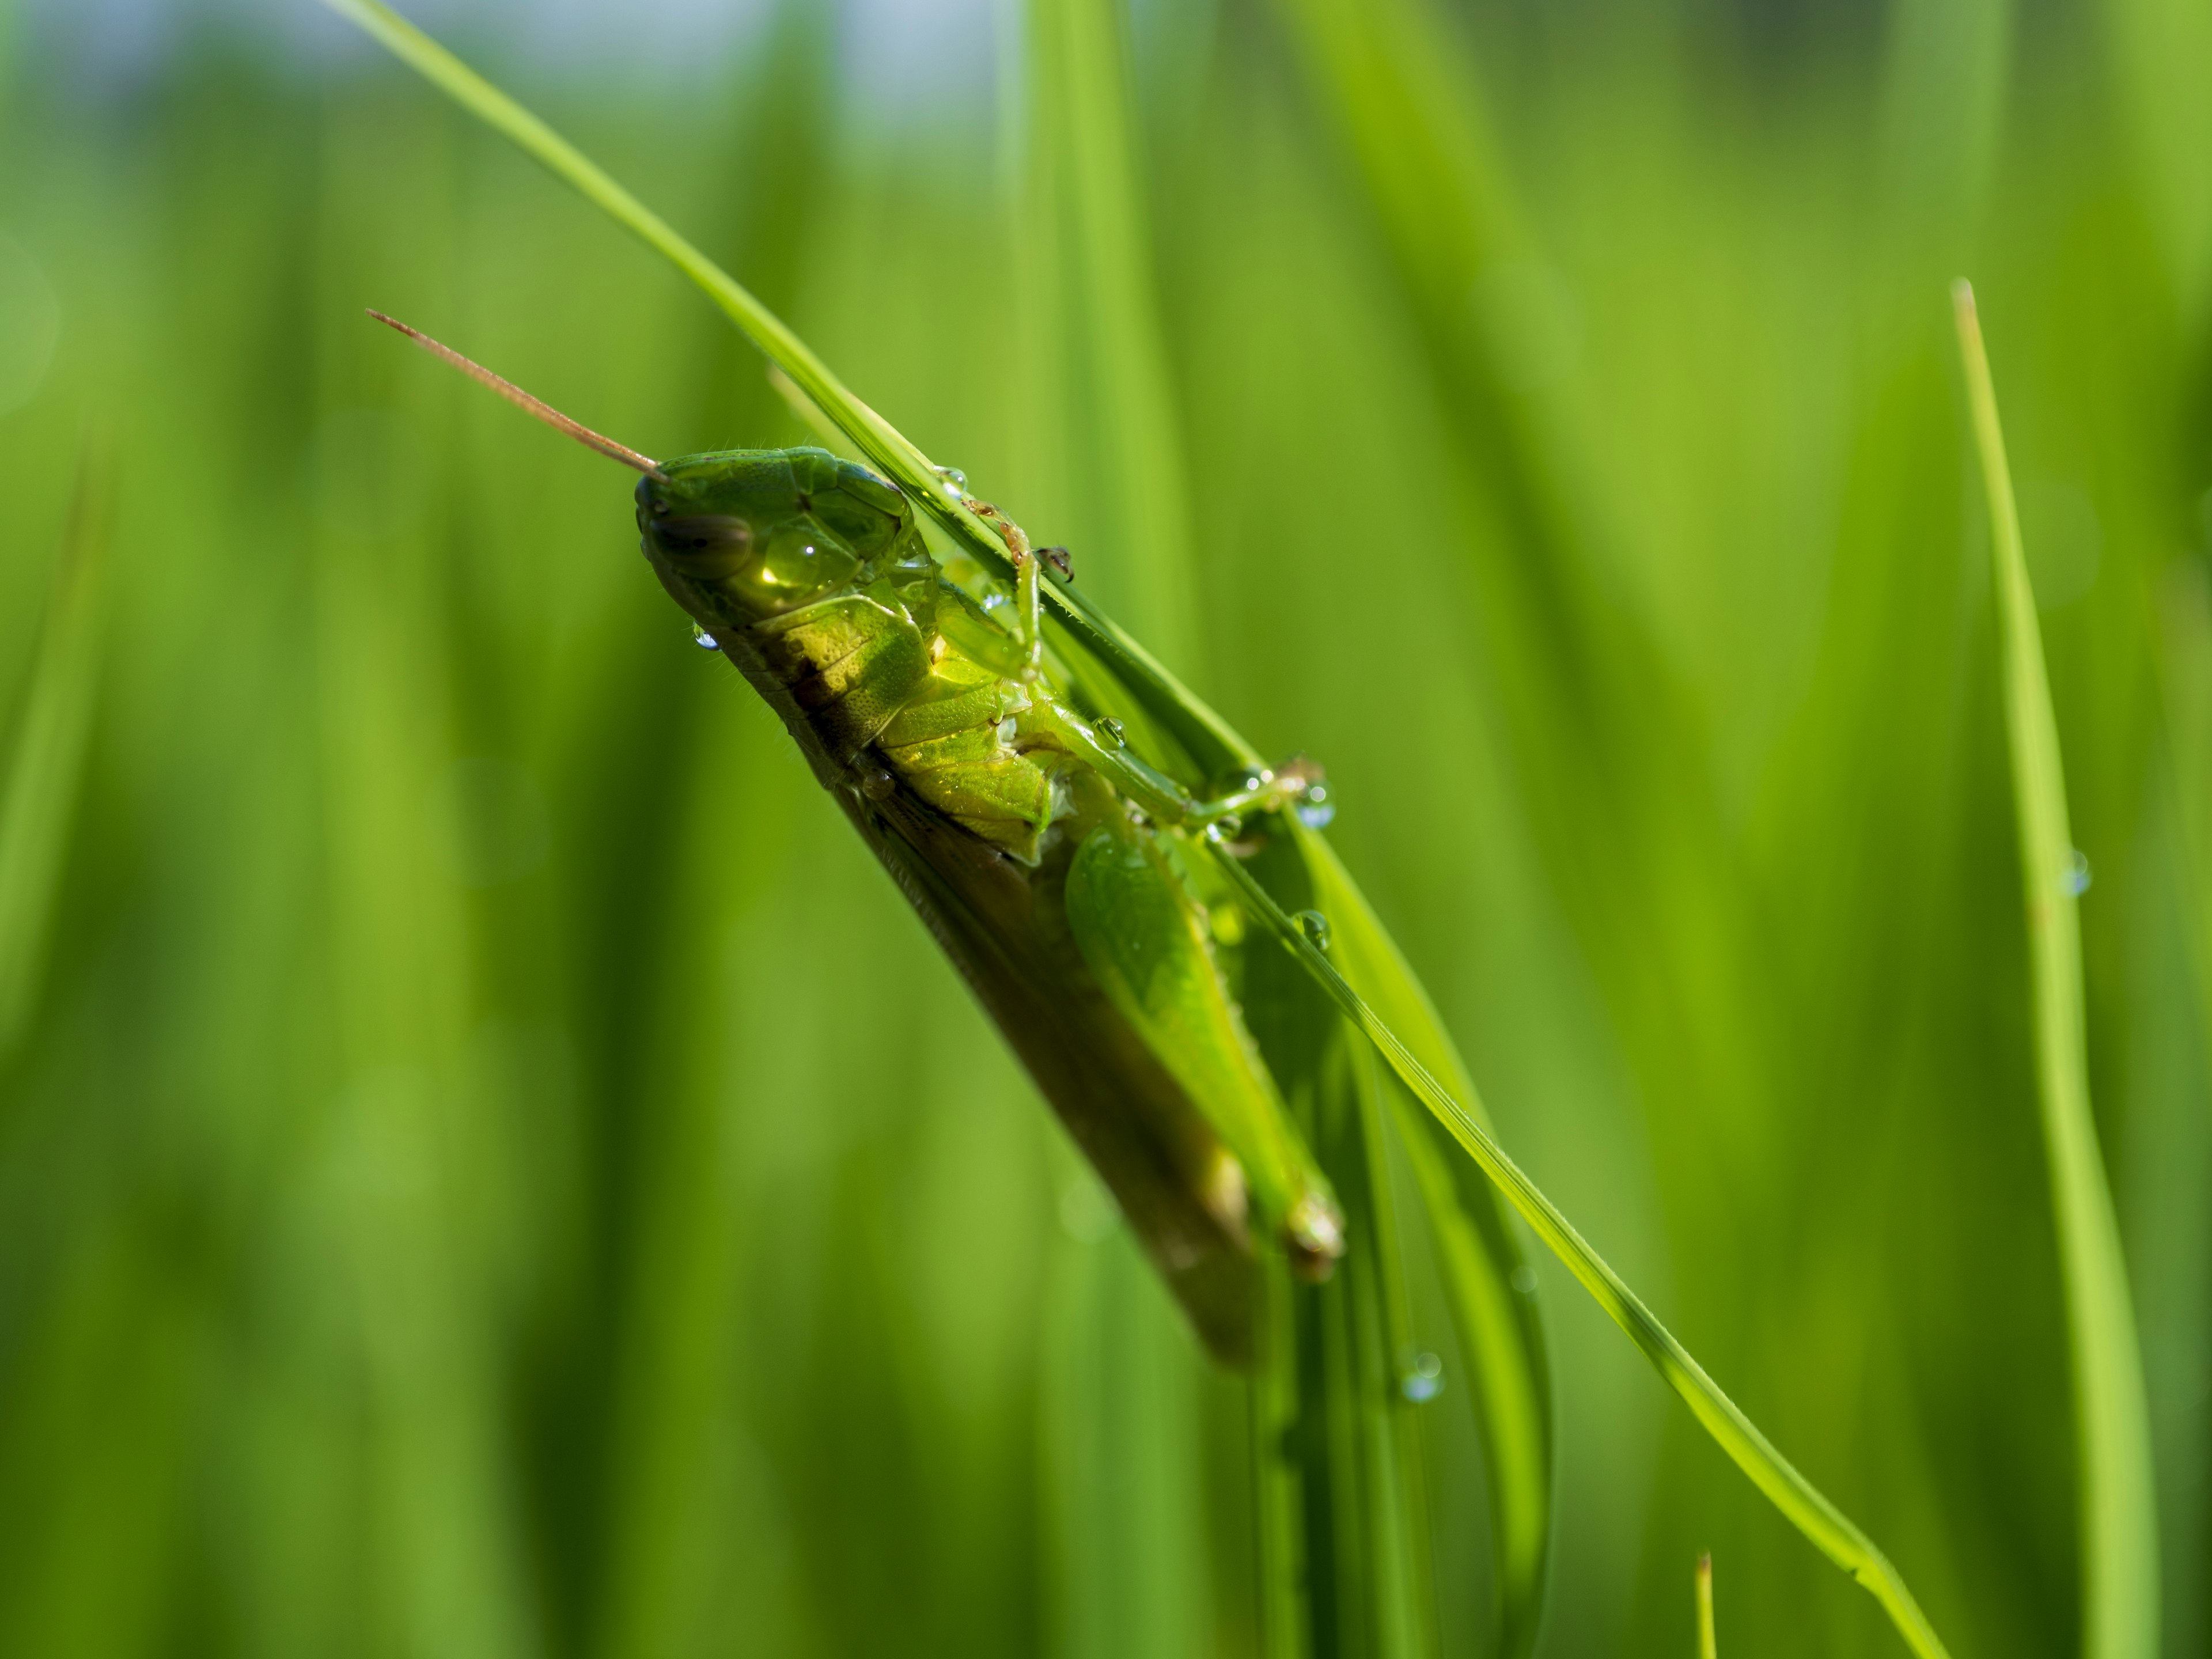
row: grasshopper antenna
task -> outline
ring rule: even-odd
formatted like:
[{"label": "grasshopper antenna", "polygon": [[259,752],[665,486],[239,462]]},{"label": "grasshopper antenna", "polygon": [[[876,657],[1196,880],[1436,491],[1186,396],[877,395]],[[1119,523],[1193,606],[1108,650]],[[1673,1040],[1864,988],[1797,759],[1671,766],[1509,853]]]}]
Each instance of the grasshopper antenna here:
[{"label": "grasshopper antenna", "polygon": [[367,314],[412,340],[418,346],[549,425],[599,453],[654,478],[665,478],[656,461],[586,427],[435,339],[383,313],[369,308]]}]

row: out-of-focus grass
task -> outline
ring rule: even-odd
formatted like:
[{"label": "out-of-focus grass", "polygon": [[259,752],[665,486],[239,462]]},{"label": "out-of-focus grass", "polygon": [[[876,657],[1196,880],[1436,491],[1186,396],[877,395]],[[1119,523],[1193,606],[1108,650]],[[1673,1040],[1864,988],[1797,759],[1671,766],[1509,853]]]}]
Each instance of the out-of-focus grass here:
[{"label": "out-of-focus grass", "polygon": [[2072,843],[2063,768],[2030,576],[1988,358],[1970,283],[1954,284],[1954,305],[1966,385],[1988,502],[2006,718],[2029,943],[2039,1107],[2069,1328],[2075,1416],[2085,1652],[2093,1655],[2155,1653],[2159,1607],[2154,1478],[2135,1314],[2087,1087],[2078,900],[2091,878],[2085,857]]},{"label": "out-of-focus grass", "polygon": [[[1205,1380],[1121,1377],[1071,1327],[1072,1285],[1121,1246],[1013,1070],[769,720],[690,647],[629,552],[627,507],[604,465],[416,368],[357,319],[378,302],[647,452],[797,440],[725,329],[638,251],[394,72],[341,60],[312,88],[234,41],[198,40],[125,100],[85,92],[19,27],[0,225],[38,261],[64,306],[61,351],[33,400],[0,414],[0,711],[21,742],[83,416],[118,432],[108,621],[80,807],[52,899],[52,942],[0,1103],[0,1651],[849,1652],[1064,1649],[1075,1588],[1048,1570],[1050,1494],[1069,1460],[1118,1443],[1088,1413],[1183,1389],[1210,1542],[1182,1616],[1229,1652],[1250,1639],[1235,1410]],[[1129,64],[1197,605],[1176,662],[1239,727],[1328,761],[1343,811],[1332,836],[1439,999],[1510,1146],[1795,1461],[1884,1544],[1960,1653],[2069,1651],[2077,1624],[2065,1334],[2034,1116],[2026,953],[1976,487],[1941,284],[1960,268],[2005,323],[2007,412],[2075,826],[2096,874],[2082,907],[2091,1078],[2141,1320],[2160,1482],[2166,1646],[2202,1651],[2212,1127],[2207,1127],[2206,150],[2188,139],[2202,75],[2187,8],[1407,7],[1510,197],[1510,259],[1408,281],[1288,7],[1140,11]],[[871,393],[1051,540],[1079,523],[1066,416],[1030,389],[1014,163],[949,110],[889,130],[842,92],[817,13],[713,76],[503,75],[740,272]],[[1893,1638],[1545,1270],[1561,1426],[1559,1554],[1542,1652],[1687,1650],[1681,1563],[1709,1544],[1727,1566],[1731,1651],[1892,1652]],[[1434,1283],[1415,1277],[1413,1340],[1444,1356],[1444,1394],[1423,1409],[1446,1651],[1487,1628],[1486,1505],[1463,1414],[1463,1367]],[[1492,337],[1493,387],[1564,506],[1540,544],[1462,400]],[[1634,649],[1553,650],[1537,584],[1571,580],[1590,611],[1571,637]]]}]

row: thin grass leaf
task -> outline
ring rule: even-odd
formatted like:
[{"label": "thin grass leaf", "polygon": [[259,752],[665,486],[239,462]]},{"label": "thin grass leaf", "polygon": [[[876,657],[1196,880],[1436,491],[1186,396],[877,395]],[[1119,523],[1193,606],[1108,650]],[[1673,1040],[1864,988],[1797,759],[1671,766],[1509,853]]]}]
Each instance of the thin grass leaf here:
[{"label": "thin grass leaf", "polygon": [[2159,1649],[2160,1592],[2155,1490],[2142,1364],[2119,1235],[2092,1115],[2087,1076],[2078,908],[2078,855],[2072,843],[2057,731],[1999,417],[1971,285],[1962,279],[1954,286],[1954,306],[1974,433],[1988,497],[2008,731],[2029,939],[2038,1090],[2070,1338],[2083,1565],[2083,1651],[2088,1659],[2147,1659]]},{"label": "thin grass leaf", "polygon": [[[1293,1432],[1301,1470],[1307,1593],[1316,1653],[1412,1659],[1435,1652],[1437,1616],[1430,1565],[1434,1552],[1423,1494],[1414,1407],[1400,1386],[1412,1340],[1385,1128],[1384,1084],[1373,1054],[1297,965],[1266,945],[1243,954],[1239,999],[1271,1072],[1283,1084],[1288,1105],[1328,1174],[1344,1209],[1346,1237],[1359,1242],[1328,1282],[1300,1291],[1293,1302],[1300,1413]],[[1273,838],[1255,859],[1255,873],[1285,901],[1308,909],[1316,892],[1300,847],[1288,836]],[[1503,1346],[1526,1364],[1528,1352],[1509,1339]]]},{"label": "thin grass leaf", "polygon": [[[1379,1557],[1388,1570],[1389,1623],[1381,1631],[1381,1654],[1431,1656],[1442,1651],[1435,1594],[1433,1544],[1416,1410],[1420,1403],[1407,1393],[1404,1368],[1414,1348],[1395,1187],[1390,1176],[1388,1098],[1398,1093],[1386,1083],[1370,1048],[1356,1042],[1352,1054],[1362,1160],[1367,1176],[1368,1249],[1353,1261],[1353,1283],[1368,1298],[1386,1410],[1371,1421],[1368,1476],[1376,1510],[1389,1527]],[[1532,1346],[1537,1358],[1542,1355],[1540,1329]]]},{"label": "thin grass leaf", "polygon": [[[1480,1434],[1487,1454],[1502,1654],[1527,1653],[1539,1629],[1549,1563],[1555,1442],[1550,1386],[1541,1328],[1534,1304],[1512,1288],[1526,1265],[1493,1189],[1478,1179],[1469,1187],[1455,1178],[1458,1164],[1433,1138],[1437,1131],[1425,1114],[1405,1115],[1401,1134],[1436,1236],[1439,1267],[1467,1362]],[[1328,921],[1333,957],[1370,1006],[1382,1009],[1432,1072],[1452,1079],[1455,1093],[1481,1115],[1478,1095],[1430,1001],[1328,843],[1304,832],[1297,837],[1313,879],[1316,903]]]},{"label": "thin grass leaf", "polygon": [[1654,1365],[1723,1449],[1815,1547],[1874,1595],[1921,1659],[1944,1659],[1946,1650],[1894,1568],[1869,1538],[1779,1453],[1525,1174],[1507,1157],[1485,1124],[1444,1088],[1216,836],[1208,836],[1218,865],[1252,908],[1370,1039],[1395,1072]]},{"label": "thin grass leaf", "polygon": [[1713,1593],[1712,1565],[1710,1553],[1701,1555],[1697,1565],[1695,1578],[1699,1659],[1717,1659],[1717,1638]]},{"label": "thin grass leaf", "polygon": [[108,483],[102,457],[88,446],[79,471],[22,724],[0,810],[0,1059],[13,1052],[36,1003],[58,886],[66,859],[69,828],[75,812],[96,696],[100,645]]},{"label": "thin grass leaf", "polygon": [[[869,461],[915,499],[969,551],[1002,573],[1010,569],[1005,545],[964,503],[960,490],[907,438],[857,397],[766,306],[556,132],[379,0],[324,0],[328,7],[354,21],[441,90],[510,140],[678,268],[713,300],[770,361],[854,441]],[[1256,762],[1257,754],[1124,632],[1073,589],[1047,583],[1043,598],[1053,614],[1122,679],[1152,715],[1167,727],[1202,769],[1211,771]]]},{"label": "thin grass leaf", "polygon": [[[944,528],[979,556],[1005,569],[1004,545],[968,510],[923,454],[859,399],[755,298],[552,131],[377,0],[328,0],[441,88],[514,142],[690,276],[759,347],[801,396],[852,439],[867,458],[924,503]],[[1520,1257],[1498,1216],[1480,1224],[1443,1223],[1454,1293],[1480,1376],[1474,1391],[1492,1435],[1503,1593],[1510,1630],[1532,1638],[1549,1541],[1551,1442],[1544,1364],[1533,1315],[1515,1310],[1510,1283]],[[1257,751],[1078,592],[1048,584],[1045,596],[1055,616],[1206,773],[1259,762]],[[1331,910],[1367,943],[1351,942],[1373,984],[1431,1055],[1448,1055],[1450,1045],[1349,877],[1315,837],[1301,841],[1310,866],[1327,875]],[[1262,1515],[1262,1552],[1279,1565],[1297,1553],[1279,1535],[1282,1515]],[[1461,1193],[1446,1213],[1468,1214],[1469,1196]],[[1272,1628],[1283,1631],[1289,1615],[1278,1607]],[[1443,1196],[1443,1186],[1424,1186],[1432,1200]],[[1296,1409],[1275,1399],[1269,1410]]]}]

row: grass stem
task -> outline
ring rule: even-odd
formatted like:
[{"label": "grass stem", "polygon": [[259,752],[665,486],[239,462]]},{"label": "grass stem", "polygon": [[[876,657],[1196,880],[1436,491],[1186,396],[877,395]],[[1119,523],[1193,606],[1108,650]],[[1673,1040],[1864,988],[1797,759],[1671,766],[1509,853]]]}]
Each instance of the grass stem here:
[{"label": "grass stem", "polygon": [[2117,1223],[2092,1115],[2087,1076],[2078,904],[2081,884],[2069,820],[2058,734],[1996,403],[1972,287],[1962,278],[1953,286],[1954,307],[1972,426],[1988,499],[2003,684],[2028,932],[2037,1080],[2069,1336],[2077,1447],[2084,1659],[2149,1659],[2159,1649],[2159,1571],[2155,1490],[2142,1364]]}]

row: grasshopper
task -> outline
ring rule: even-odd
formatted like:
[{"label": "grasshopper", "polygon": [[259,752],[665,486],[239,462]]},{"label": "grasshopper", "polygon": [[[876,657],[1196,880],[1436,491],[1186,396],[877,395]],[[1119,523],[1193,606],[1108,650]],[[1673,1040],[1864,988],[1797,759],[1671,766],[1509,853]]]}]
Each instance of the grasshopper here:
[{"label": "grasshopper", "polygon": [[1103,1181],[1210,1352],[1232,1365],[1252,1360],[1258,1295],[1254,1219],[1304,1278],[1323,1279],[1346,1247],[1341,1212],[1328,1181],[1296,1128],[1217,962],[1209,911],[1194,890],[1189,838],[1240,835],[1245,817],[1291,809],[1317,817],[1327,807],[1320,769],[1303,760],[1248,771],[1203,799],[1132,752],[1115,721],[1082,712],[1065,670],[1048,656],[1039,611],[1043,566],[1065,550],[1033,549],[1020,527],[985,501],[966,502],[1007,546],[1013,591],[976,571],[958,580],[930,553],[907,495],[866,467],[818,448],[723,451],[656,461],[585,427],[418,331],[370,313],[562,432],[639,472],[635,513],[644,556],[666,592],[778,714],[812,769],[963,975]]}]

